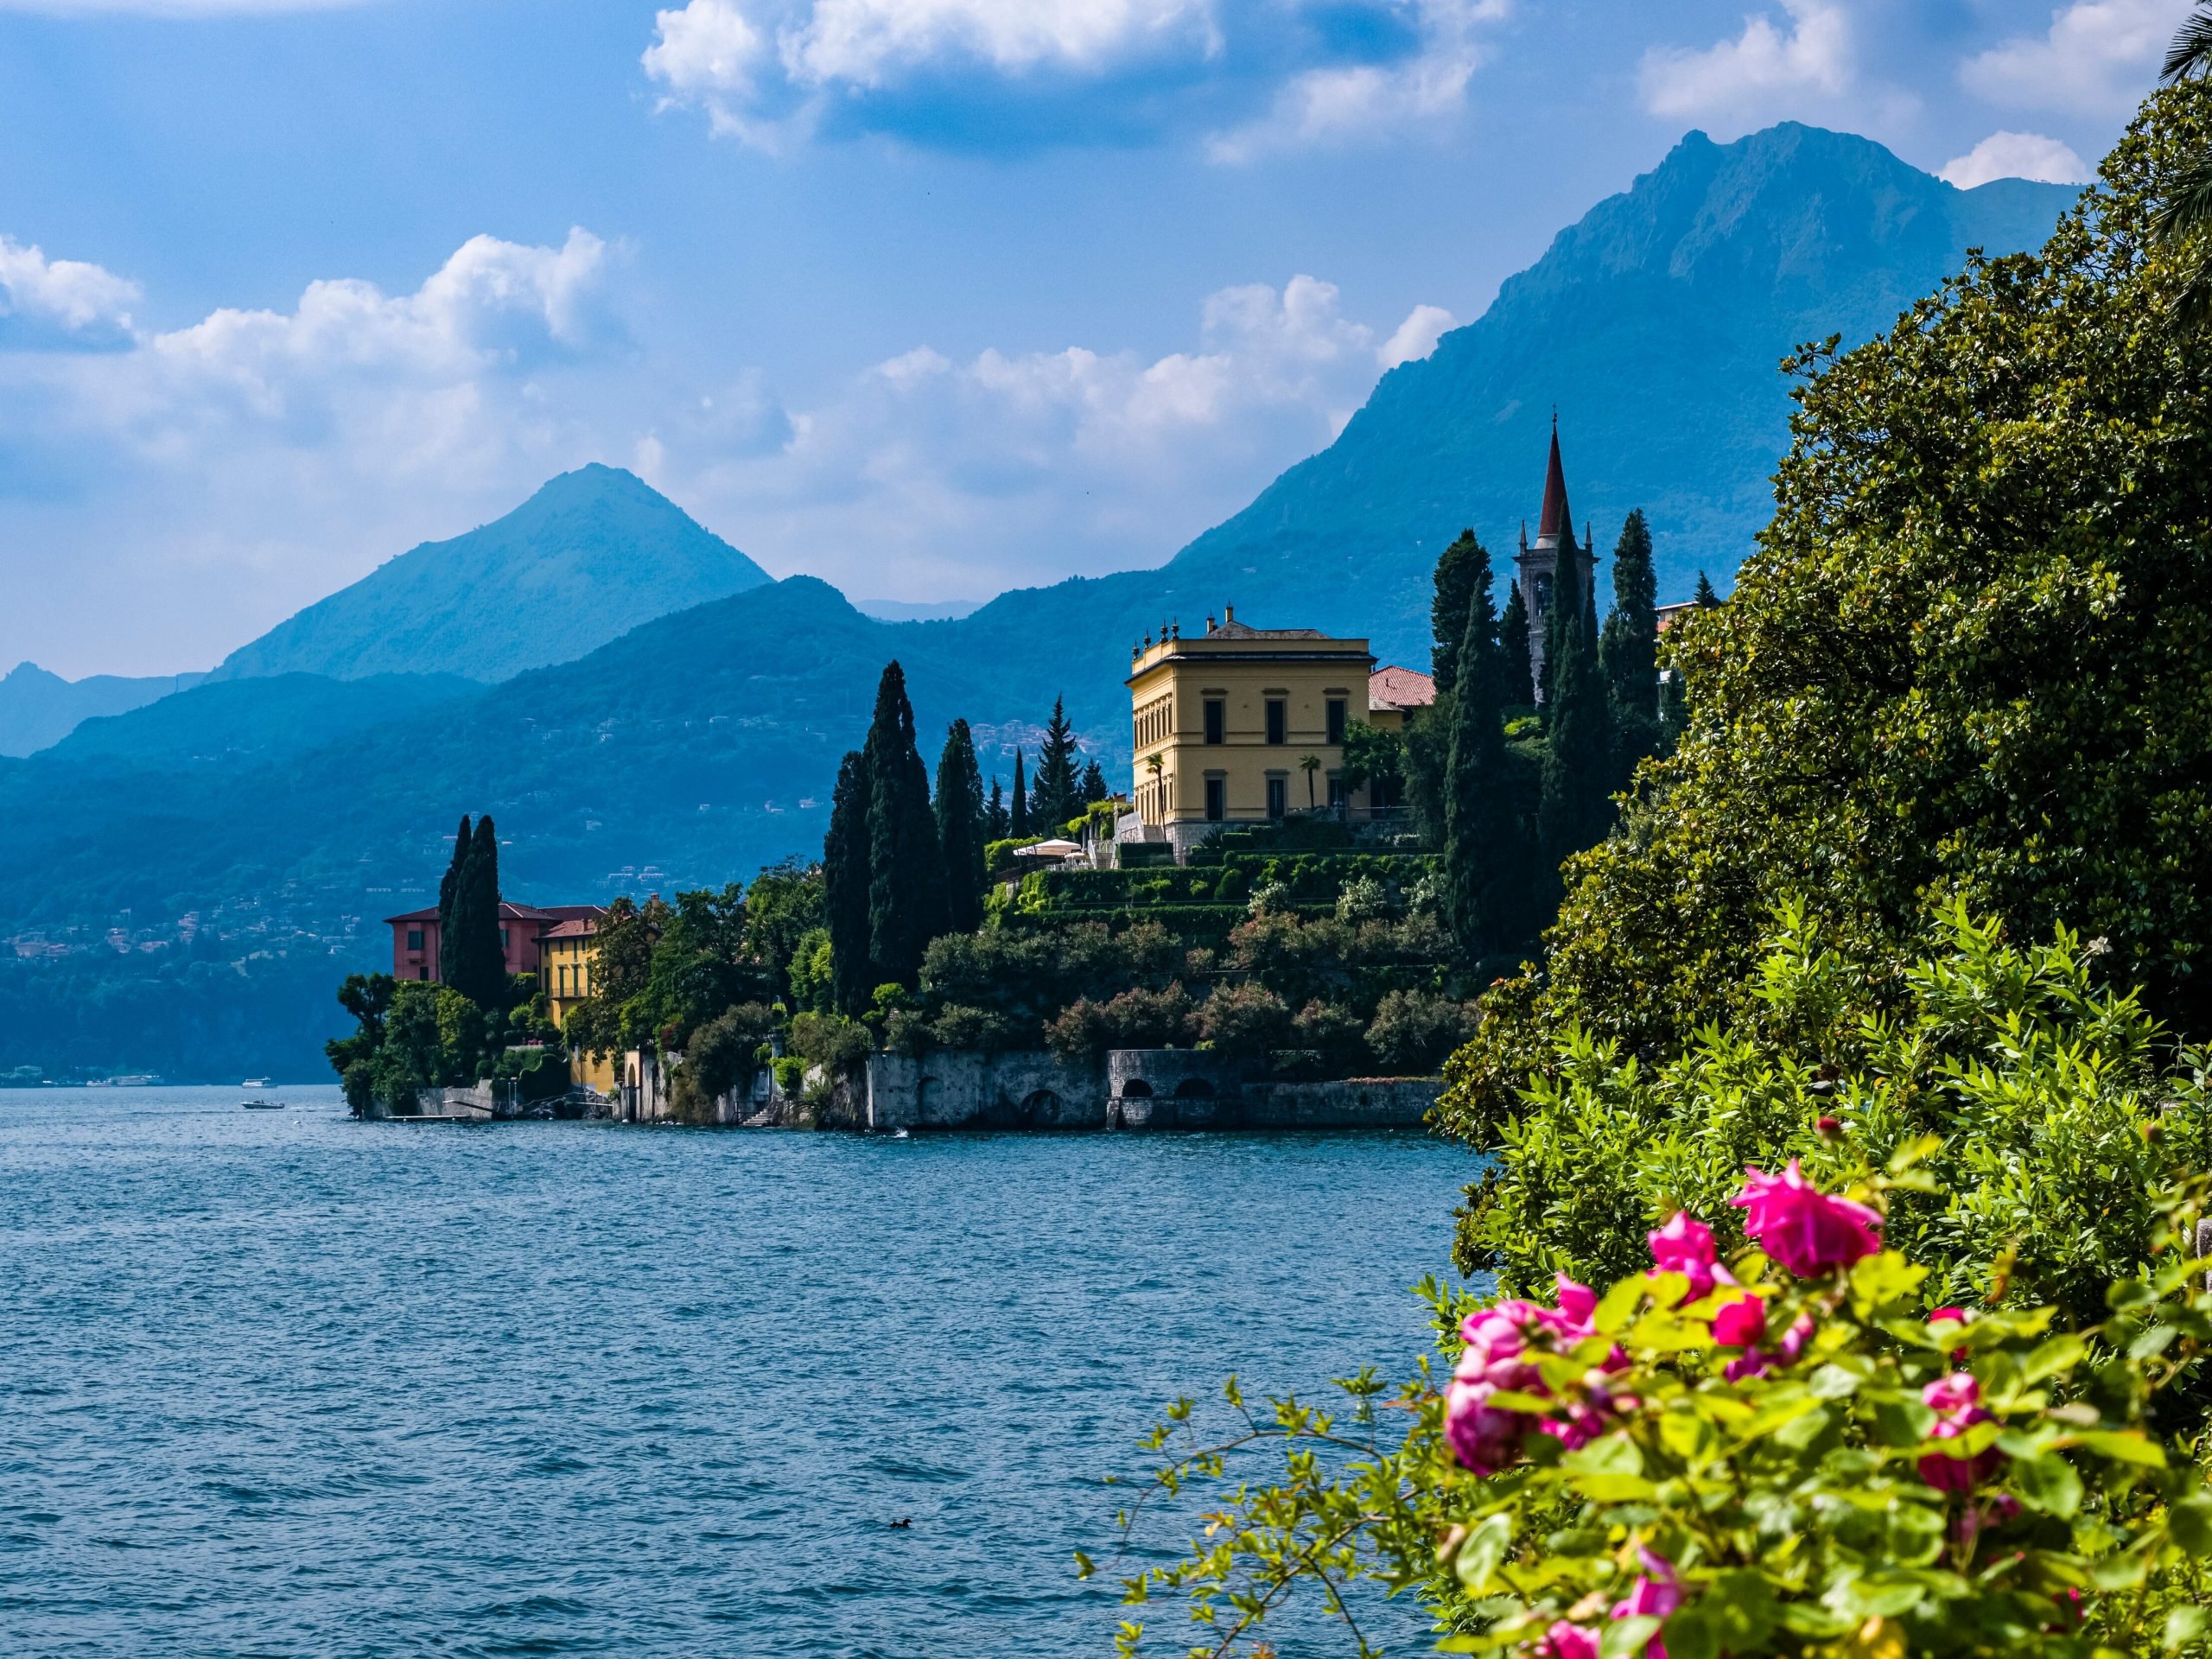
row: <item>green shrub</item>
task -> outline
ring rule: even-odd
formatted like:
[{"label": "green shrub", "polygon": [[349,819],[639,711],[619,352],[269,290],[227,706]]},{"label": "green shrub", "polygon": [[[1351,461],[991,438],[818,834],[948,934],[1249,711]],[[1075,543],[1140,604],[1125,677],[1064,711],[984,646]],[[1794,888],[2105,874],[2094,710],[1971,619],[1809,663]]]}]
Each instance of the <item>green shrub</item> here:
[{"label": "green shrub", "polygon": [[1374,1019],[1365,1033],[1366,1045],[1385,1071],[1402,1076],[1430,1076],[1471,1035],[1478,1020],[1471,1006],[1421,989],[1394,989],[1382,997]]},{"label": "green shrub", "polygon": [[1249,1060],[1258,1059],[1269,1050],[1281,1046],[1291,1027],[1290,1013],[1281,997],[1260,984],[1230,984],[1218,987],[1199,1011],[1199,1032],[1207,1046],[1225,1054]]},{"label": "green shrub", "polygon": [[1179,982],[1173,982],[1159,992],[1134,988],[1101,1003],[1081,998],[1046,1027],[1046,1045],[1063,1058],[1077,1058],[1119,1048],[1155,1048],[1188,1045],[1196,1036],[1196,1007]]},{"label": "green shrub", "polygon": [[[1763,1243],[1723,1266],[1704,1227],[1686,1216],[1651,1239],[1654,1256],[1600,1294],[1565,1281],[1555,1306],[1512,1300],[1490,1307],[1425,1285],[1452,1370],[1447,1382],[1425,1361],[1394,1398],[1370,1369],[1340,1384],[1350,1408],[1340,1416],[1287,1399],[1251,1410],[1231,1380],[1226,1433],[1202,1438],[1186,1399],[1145,1444],[1169,1459],[1123,1518],[1125,1544],[1150,1544],[1135,1526],[1185,1497],[1206,1510],[1205,1541],[1125,1581],[1132,1605],[1173,1595],[1208,1627],[1211,1653],[1265,1652],[1266,1624],[1303,1587],[1349,1624],[1386,1592],[1418,1586],[1453,1650],[1557,1659],[1988,1656],[2086,1659],[2204,1651],[2212,1499],[2187,1447],[2158,1432],[2160,1399],[2212,1338],[2212,1297],[2184,1242],[2203,1183],[2157,1196],[2152,1264],[2115,1281],[2095,1331],[2052,1335],[2056,1310],[1930,1307],[1935,1275],[1882,1242],[1884,1205],[1936,1198],[1910,1147],[1879,1177],[1862,1169],[1847,1200],[1748,1173],[1734,1203],[1751,1205]],[[1271,1482],[1247,1466],[1254,1456],[1282,1459]],[[1144,1629],[1128,1624],[1118,1651],[1140,1653]]]}]

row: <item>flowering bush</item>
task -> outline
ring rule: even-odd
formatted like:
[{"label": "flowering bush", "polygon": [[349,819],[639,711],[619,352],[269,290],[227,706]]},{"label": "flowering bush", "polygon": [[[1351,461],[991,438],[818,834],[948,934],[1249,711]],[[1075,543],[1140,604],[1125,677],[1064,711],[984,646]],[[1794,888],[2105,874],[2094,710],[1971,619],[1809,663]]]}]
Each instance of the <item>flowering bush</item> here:
[{"label": "flowering bush", "polygon": [[[2212,1295],[2180,1239],[2201,1186],[2164,1194],[2152,1263],[2113,1285],[2101,1327],[2054,1333],[2051,1309],[1925,1307],[1928,1272],[1883,1244],[1891,1201],[1926,1192],[1928,1143],[1915,1143],[1841,1195],[1821,1191],[1794,1161],[1777,1173],[1748,1169],[1734,1198],[1751,1248],[1725,1262],[1705,1221],[1681,1213],[1648,1236],[1652,1265],[1599,1292],[1561,1277],[1550,1297],[1478,1304],[1427,1287],[1453,1361],[1440,1385],[1428,1363],[1391,1400],[1370,1373],[1348,1381],[1349,1422],[1287,1400],[1255,1417],[1229,1389],[1245,1429],[1220,1446],[1187,1442],[1155,1478],[1156,1495],[1224,1487],[1195,1553],[1126,1580],[1129,1602],[1178,1591],[1214,1638],[1192,1653],[1265,1652],[1260,1632],[1300,1585],[1313,1586],[1368,1656],[1360,1593],[1416,1592],[1433,1611],[1443,1650],[1560,1659],[1715,1659],[1816,1653],[1844,1659],[2028,1653],[2062,1658],[2202,1650],[2212,1497],[2186,1453],[2155,1429],[2156,1402],[2212,1338]],[[1272,1443],[1287,1457],[1279,1484],[1229,1486],[1234,1457]],[[1187,1401],[1153,1439],[1157,1448],[1194,1433]],[[1390,1408],[1410,1419],[1395,1446],[1380,1431]],[[1124,1624],[1121,1651],[1138,1652],[1143,1627]]]}]

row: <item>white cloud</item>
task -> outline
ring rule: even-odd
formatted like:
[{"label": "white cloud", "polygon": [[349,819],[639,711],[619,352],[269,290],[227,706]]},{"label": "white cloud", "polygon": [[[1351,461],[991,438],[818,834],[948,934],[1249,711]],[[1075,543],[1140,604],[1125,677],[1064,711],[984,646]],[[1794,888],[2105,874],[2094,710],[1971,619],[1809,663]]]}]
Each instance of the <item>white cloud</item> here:
[{"label": "white cloud", "polygon": [[1425,359],[1433,352],[1443,334],[1455,326],[1457,321],[1450,311],[1434,305],[1417,304],[1390,337],[1377,350],[1377,360],[1385,371],[1406,362]]},{"label": "white cloud", "polygon": [[1700,118],[1717,113],[1737,113],[1768,107],[1777,95],[1808,92],[1832,96],[1842,92],[1854,79],[1854,57],[1850,20],[1841,6],[1824,0],[1783,0],[1788,21],[1779,29],[1770,13],[1748,15],[1740,35],[1701,50],[1653,46],[1642,57],[1637,75],[1645,107],[1654,114],[1676,118]]},{"label": "white cloud", "polygon": [[880,85],[893,71],[947,58],[974,60],[1005,74],[1049,67],[1087,74],[1161,51],[1216,50],[1219,47],[1209,0],[816,0],[810,17],[779,35],[780,55],[796,83],[815,86],[838,80],[864,86]]},{"label": "white cloud", "polygon": [[132,326],[130,308],[140,297],[139,286],[93,264],[68,260],[48,260],[39,246],[19,244],[0,234],[0,320],[21,319],[78,335],[130,334]]},{"label": "white cloud", "polygon": [[1999,130],[1980,141],[1967,154],[1954,158],[1939,169],[1939,176],[1963,190],[1998,179],[2015,178],[2059,183],[2088,183],[2094,176],[2093,170],[2076,152],[2061,141],[2038,134]]},{"label": "white cloud", "polygon": [[[1053,107],[1009,126],[1023,136],[1094,122],[1125,138],[1129,118],[1162,126],[1184,109],[1217,160],[1236,161],[1433,120],[1462,108],[1468,83],[1485,55],[1481,29],[1506,14],[1508,0],[690,0],[682,9],[661,10],[642,65],[671,103],[704,108],[715,131],[776,151],[836,118],[904,131],[926,143],[948,126],[944,103],[956,86],[969,116],[992,97],[1046,99]],[[1348,56],[1332,29],[1357,16],[1396,43],[1377,57]],[[1080,92],[1127,90],[1108,118]],[[920,105],[902,105],[896,96],[919,88]],[[1328,28],[1314,24],[1320,13],[1335,13]]]},{"label": "white cloud", "polygon": [[2052,13],[2050,29],[2041,35],[2021,35],[2006,40],[1961,64],[1959,79],[1974,95],[1999,105],[2110,116],[2127,112],[2152,89],[2165,48],[2194,0],[2078,0]]}]

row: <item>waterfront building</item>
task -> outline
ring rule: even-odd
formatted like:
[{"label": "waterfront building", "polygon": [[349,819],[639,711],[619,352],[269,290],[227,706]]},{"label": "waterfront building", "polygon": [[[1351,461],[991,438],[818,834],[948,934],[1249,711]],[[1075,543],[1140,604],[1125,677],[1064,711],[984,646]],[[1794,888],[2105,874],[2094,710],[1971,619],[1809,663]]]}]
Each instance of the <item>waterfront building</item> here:
[{"label": "waterfront building", "polygon": [[[1347,789],[1343,775],[1343,745],[1349,723],[1370,719],[1374,659],[1364,638],[1334,638],[1311,628],[1261,629],[1239,621],[1230,606],[1218,623],[1208,616],[1203,632],[1185,636],[1174,622],[1134,648],[1127,683],[1132,697],[1135,810],[1126,838],[1170,842],[1179,860],[1223,823],[1268,821],[1326,806],[1357,817],[1369,810],[1365,789]],[[1411,694],[1409,680],[1393,681],[1397,692]],[[1402,721],[1404,711],[1393,702],[1386,712]]]},{"label": "waterfront building", "polygon": [[[505,970],[510,976],[539,973],[545,956],[544,942],[555,929],[569,923],[588,923],[593,931],[607,912],[603,906],[527,906],[504,901],[499,906],[499,929]],[[392,930],[392,975],[398,979],[435,982],[440,980],[440,926],[438,909],[433,906],[385,918]]]}]

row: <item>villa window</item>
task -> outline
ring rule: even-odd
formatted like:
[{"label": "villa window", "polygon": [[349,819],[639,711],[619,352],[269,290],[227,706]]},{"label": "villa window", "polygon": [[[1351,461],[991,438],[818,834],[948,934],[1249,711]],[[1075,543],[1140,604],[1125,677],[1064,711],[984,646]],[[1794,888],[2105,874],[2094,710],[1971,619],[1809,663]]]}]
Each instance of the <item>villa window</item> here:
[{"label": "villa window", "polygon": [[1265,701],[1266,742],[1271,746],[1281,746],[1287,743],[1287,699],[1271,696]]},{"label": "villa window", "polygon": [[1205,819],[1210,822],[1223,822],[1226,816],[1225,795],[1226,791],[1225,779],[1218,777],[1211,777],[1205,779]]},{"label": "villa window", "polygon": [[1225,743],[1225,700],[1210,696],[1204,701],[1204,741],[1206,745],[1217,746]]},{"label": "villa window", "polygon": [[1287,814],[1287,779],[1281,776],[1269,776],[1267,780],[1267,816],[1271,819],[1283,819]]},{"label": "villa window", "polygon": [[429,970],[427,964],[417,965],[416,970],[418,981],[428,981],[429,977]]},{"label": "villa window", "polygon": [[411,951],[421,951],[424,947],[424,931],[419,927],[408,930],[406,938],[406,948]]},{"label": "villa window", "polygon": [[508,928],[501,927],[499,931],[499,938],[503,951],[506,950],[509,946],[509,931]]},{"label": "villa window", "polygon": [[1343,775],[1339,772],[1331,772],[1327,779],[1328,805],[1332,810],[1342,810],[1346,803],[1346,793]]},{"label": "villa window", "polygon": [[1326,702],[1326,743],[1332,746],[1341,746],[1344,740],[1347,715],[1347,701],[1340,697],[1330,697]]}]

